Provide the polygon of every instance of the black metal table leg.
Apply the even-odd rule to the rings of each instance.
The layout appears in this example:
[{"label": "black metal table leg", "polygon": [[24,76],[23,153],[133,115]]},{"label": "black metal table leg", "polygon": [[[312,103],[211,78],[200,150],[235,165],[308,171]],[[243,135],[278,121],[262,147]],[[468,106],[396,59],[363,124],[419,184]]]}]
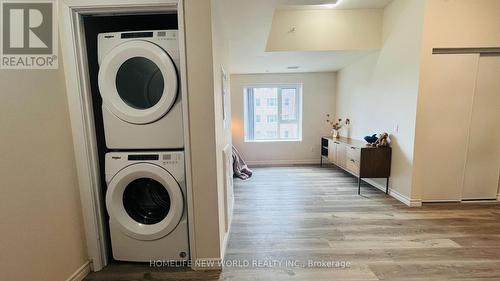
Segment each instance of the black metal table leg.
[{"label": "black metal table leg", "polygon": [[358,195],[360,195],[361,182],[361,178],[359,176],[358,178]]},{"label": "black metal table leg", "polygon": [[387,177],[386,180],[386,194],[388,194],[389,188],[389,177]]}]

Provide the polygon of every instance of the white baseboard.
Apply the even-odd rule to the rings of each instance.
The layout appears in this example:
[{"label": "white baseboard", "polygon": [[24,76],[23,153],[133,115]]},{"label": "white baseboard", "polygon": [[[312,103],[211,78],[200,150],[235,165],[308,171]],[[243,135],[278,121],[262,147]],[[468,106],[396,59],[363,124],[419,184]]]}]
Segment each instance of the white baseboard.
[{"label": "white baseboard", "polygon": [[90,273],[91,269],[91,265],[90,261],[88,261],[84,264],[73,273],[66,281],[81,281]]},{"label": "white baseboard", "polygon": [[[422,200],[420,199],[412,199],[404,195],[393,189],[389,188],[389,195],[394,198],[406,205],[410,207],[421,207],[422,205]],[[361,179],[364,181],[384,192],[385,192],[386,188],[375,181],[371,179],[365,178],[367,179]]]},{"label": "white baseboard", "polygon": [[300,160],[252,160],[246,161],[247,165],[250,166],[263,166],[284,165],[305,165],[320,164],[320,159],[304,159]]},{"label": "white baseboard", "polygon": [[217,270],[221,270],[222,268],[222,259],[220,258],[201,258],[195,260],[192,265],[191,268],[196,271]]}]

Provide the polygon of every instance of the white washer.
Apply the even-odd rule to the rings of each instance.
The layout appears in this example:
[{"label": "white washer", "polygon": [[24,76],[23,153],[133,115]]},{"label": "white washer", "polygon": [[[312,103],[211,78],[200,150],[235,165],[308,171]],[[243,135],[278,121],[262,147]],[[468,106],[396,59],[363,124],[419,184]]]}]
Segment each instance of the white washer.
[{"label": "white washer", "polygon": [[104,33],[98,34],[98,56],[99,68],[98,81],[99,89],[103,102],[102,107],[106,146],[110,149],[180,149],[184,148],[182,109],[179,76],[180,60],[177,30],[156,30],[150,31]]},{"label": "white washer", "polygon": [[167,260],[184,261],[189,259],[188,224],[187,218],[185,173],[184,166],[184,152],[112,152],[105,155],[105,169],[107,186],[106,199],[106,207],[109,214],[109,223],[113,256],[117,260],[125,261],[148,262],[155,260]]}]

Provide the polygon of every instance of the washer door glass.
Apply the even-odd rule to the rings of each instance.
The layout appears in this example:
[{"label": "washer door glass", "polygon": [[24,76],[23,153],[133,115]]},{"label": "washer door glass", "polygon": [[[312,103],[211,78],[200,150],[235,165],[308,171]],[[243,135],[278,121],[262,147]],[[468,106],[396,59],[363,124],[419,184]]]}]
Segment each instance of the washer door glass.
[{"label": "washer door glass", "polygon": [[164,81],[163,76],[158,66],[152,61],[144,57],[133,57],[123,63],[118,70],[116,77],[116,87],[119,95],[125,103],[134,108],[139,109],[144,109],[151,108],[159,102],[162,96],[164,89]]},{"label": "washer door glass", "polygon": [[128,215],[137,222],[148,225],[159,223],[167,216],[170,209],[170,205],[171,203],[169,194],[162,184],[153,179],[147,178],[140,178],[131,182],[125,189],[123,195],[123,205]]},{"label": "washer door glass", "polygon": [[168,171],[156,165],[148,163],[136,163],[128,166],[119,171],[108,184],[108,188],[106,192],[106,206],[111,222],[125,234],[135,239],[142,240],[153,240],[158,239],[167,235],[176,228],[182,217],[184,212],[184,200],[180,185]]}]

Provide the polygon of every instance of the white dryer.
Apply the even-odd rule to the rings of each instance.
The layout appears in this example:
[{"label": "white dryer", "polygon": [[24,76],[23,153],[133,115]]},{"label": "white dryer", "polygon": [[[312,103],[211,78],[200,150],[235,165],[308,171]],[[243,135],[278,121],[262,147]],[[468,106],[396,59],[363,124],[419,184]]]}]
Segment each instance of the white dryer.
[{"label": "white dryer", "polygon": [[113,256],[117,260],[125,261],[148,262],[155,260],[166,260],[185,261],[189,259],[188,225],[187,217],[184,157],[184,152],[114,152],[106,154],[105,160],[105,170],[107,186],[106,199],[106,207],[109,214],[109,223]]},{"label": "white dryer", "polygon": [[184,148],[182,111],[180,87],[178,72],[180,68],[180,60],[177,30],[157,30],[152,31],[102,33],[98,35],[98,56],[99,68],[98,79],[99,91],[103,101],[102,108],[106,145],[110,149],[179,149]]}]

